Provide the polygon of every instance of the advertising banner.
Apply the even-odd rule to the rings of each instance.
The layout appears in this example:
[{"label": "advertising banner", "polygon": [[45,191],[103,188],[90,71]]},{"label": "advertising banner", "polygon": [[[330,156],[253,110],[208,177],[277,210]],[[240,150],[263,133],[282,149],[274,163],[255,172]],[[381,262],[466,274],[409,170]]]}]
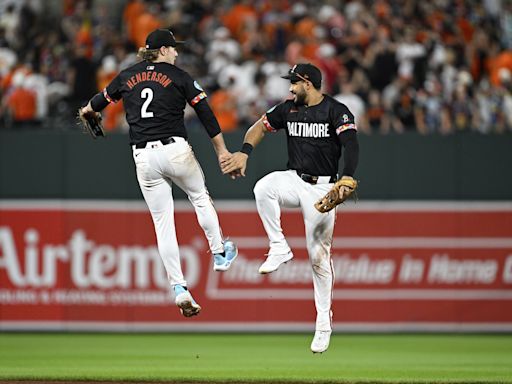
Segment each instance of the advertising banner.
[{"label": "advertising banner", "polygon": [[[315,319],[311,267],[305,247],[304,224],[300,210],[283,210],[282,226],[294,253],[294,259],[272,274],[260,276],[258,269],[268,250],[268,242],[253,202],[227,201],[216,204],[223,233],[239,246],[239,257],[228,272],[214,272],[211,254],[192,207],[188,202],[177,202],[175,217],[182,262],[189,288],[203,309],[198,317],[184,319],[176,306],[159,256],[151,217],[144,203],[120,201],[10,201],[0,201],[0,330],[37,329],[68,330],[300,331],[313,329]],[[332,255],[335,277],[333,296],[334,331],[444,330],[455,331],[512,331],[512,203],[398,202],[351,202],[338,208]]]}]

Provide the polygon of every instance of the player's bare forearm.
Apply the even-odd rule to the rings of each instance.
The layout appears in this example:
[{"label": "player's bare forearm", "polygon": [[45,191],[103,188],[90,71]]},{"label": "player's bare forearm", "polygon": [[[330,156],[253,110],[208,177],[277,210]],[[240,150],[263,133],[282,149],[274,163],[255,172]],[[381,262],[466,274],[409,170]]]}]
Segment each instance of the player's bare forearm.
[{"label": "player's bare forearm", "polygon": [[225,144],[222,133],[219,133],[211,139],[212,144],[216,153],[219,157],[224,154],[229,153]]},{"label": "player's bare forearm", "polygon": [[[221,162],[221,169],[224,174],[229,174],[233,179],[240,176],[245,176],[245,172],[249,155],[246,153],[240,151],[235,153],[229,158]],[[249,144],[252,148],[259,144],[259,142],[263,139],[266,129],[261,118],[249,128],[244,138],[244,145]]]},{"label": "player's bare forearm", "polygon": [[264,136],[266,131],[266,127],[263,123],[263,118],[261,118],[253,124],[248,130],[244,138],[244,143],[248,143],[254,147],[255,147],[260,143]]},{"label": "player's bare forearm", "polygon": [[225,161],[231,157],[231,153],[227,150],[223,137],[222,133],[220,133],[215,136],[211,138],[212,144],[217,155],[219,163],[219,167]]}]

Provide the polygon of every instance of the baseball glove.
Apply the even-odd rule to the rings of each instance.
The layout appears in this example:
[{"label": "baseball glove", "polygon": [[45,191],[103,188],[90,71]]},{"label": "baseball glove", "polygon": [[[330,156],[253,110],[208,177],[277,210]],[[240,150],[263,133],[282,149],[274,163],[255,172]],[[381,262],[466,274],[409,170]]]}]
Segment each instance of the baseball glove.
[{"label": "baseball glove", "polygon": [[100,136],[103,137],[105,136],[105,132],[103,128],[102,122],[102,118],[101,113],[97,112],[90,112],[84,113],[82,107],[78,111],[77,120],[78,118],[78,124],[95,139]]},{"label": "baseball glove", "polygon": [[315,207],[319,212],[324,213],[328,212],[337,206],[342,203],[347,199],[354,193],[358,185],[358,181],[349,176],[344,176],[339,180],[338,180],[327,194],[321,199],[315,203]]}]

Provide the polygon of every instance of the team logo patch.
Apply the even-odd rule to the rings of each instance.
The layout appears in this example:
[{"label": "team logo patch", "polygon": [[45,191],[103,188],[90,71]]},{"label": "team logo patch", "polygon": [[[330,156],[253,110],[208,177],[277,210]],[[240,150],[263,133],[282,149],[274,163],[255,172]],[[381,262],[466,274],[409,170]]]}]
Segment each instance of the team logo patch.
[{"label": "team logo patch", "polygon": [[347,114],[343,114],[342,119],[344,123],[347,123],[349,120],[349,116]]},{"label": "team logo patch", "polygon": [[278,105],[274,106],[268,110],[267,111],[266,113],[271,113],[273,110],[274,112],[274,110],[277,106]]},{"label": "team logo patch", "polygon": [[202,91],[204,91],[202,87],[201,87],[197,81],[194,81],[194,87],[199,90]]}]

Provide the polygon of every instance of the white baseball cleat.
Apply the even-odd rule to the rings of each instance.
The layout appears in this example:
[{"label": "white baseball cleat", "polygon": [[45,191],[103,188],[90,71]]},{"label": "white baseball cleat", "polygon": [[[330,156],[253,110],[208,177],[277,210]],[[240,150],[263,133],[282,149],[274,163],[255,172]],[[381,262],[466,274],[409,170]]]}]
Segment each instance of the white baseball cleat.
[{"label": "white baseball cleat", "polygon": [[311,351],[314,353],[322,353],[326,351],[328,349],[330,341],[330,338],[332,331],[316,331],[313,340],[311,344]]},{"label": "white baseball cleat", "polygon": [[280,265],[289,261],[293,258],[293,254],[290,250],[288,253],[282,254],[268,254],[266,261],[260,266],[259,271],[260,274],[265,274],[273,272],[278,269]]},{"label": "white baseball cleat", "polygon": [[185,317],[189,317],[197,315],[201,311],[201,307],[196,303],[191,294],[186,288],[180,285],[174,286],[174,291],[176,295],[175,303],[179,307],[181,312]]}]

